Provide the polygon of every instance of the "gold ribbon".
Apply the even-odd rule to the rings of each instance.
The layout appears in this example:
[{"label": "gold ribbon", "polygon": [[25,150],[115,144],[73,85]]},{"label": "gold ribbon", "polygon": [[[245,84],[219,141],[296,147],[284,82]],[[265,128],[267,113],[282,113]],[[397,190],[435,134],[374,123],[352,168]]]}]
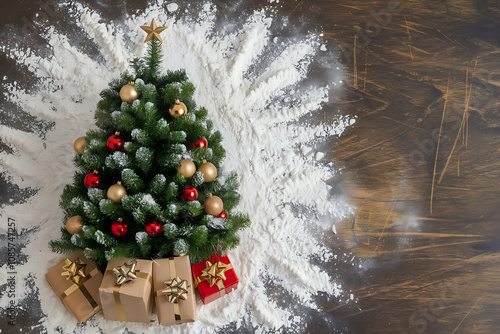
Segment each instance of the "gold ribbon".
[{"label": "gold ribbon", "polygon": [[123,306],[121,302],[120,295],[119,290],[120,292],[121,285],[115,284],[115,286],[113,288],[113,295],[115,302],[120,318],[122,321],[126,321],[127,320]]},{"label": "gold ribbon", "polygon": [[133,281],[138,278],[146,279],[152,287],[152,278],[150,274],[140,271],[135,269],[136,265],[135,261],[126,262],[121,266],[116,267],[111,270],[107,270],[107,272],[111,272],[118,278],[113,289],[113,296],[121,321],[127,321],[123,305],[121,301],[120,294],[120,289],[124,283]]},{"label": "gold ribbon", "polygon": [[207,260],[206,263],[206,268],[202,270],[202,274],[195,279],[195,288],[201,281],[207,281],[211,288],[214,284],[217,285],[221,293],[225,293],[225,287],[223,281],[226,280],[225,272],[233,268],[231,264],[225,264],[220,261],[218,261],[213,264]]},{"label": "gold ribbon", "polygon": [[62,302],[67,296],[79,289],[95,311],[99,311],[100,307],[97,303],[92,297],[84,285],[85,282],[100,272],[95,268],[89,273],[85,275],[85,269],[87,264],[78,258],[74,261],[69,260],[67,257],[63,262],[63,263],[61,276],[66,277],[67,280],[72,280],[73,284],[68,288],[59,296]]},{"label": "gold ribbon", "polygon": [[137,278],[136,271],[136,266],[137,262],[129,260],[129,261],[120,266],[118,266],[112,269],[113,273],[116,277],[116,283],[117,285],[121,285],[125,283],[130,282]]}]

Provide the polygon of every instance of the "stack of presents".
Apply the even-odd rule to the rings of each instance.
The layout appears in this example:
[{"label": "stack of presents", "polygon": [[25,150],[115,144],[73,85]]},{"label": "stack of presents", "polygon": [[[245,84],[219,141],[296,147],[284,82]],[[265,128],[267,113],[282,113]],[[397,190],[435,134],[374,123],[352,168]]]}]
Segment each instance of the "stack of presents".
[{"label": "stack of presents", "polygon": [[238,278],[227,255],[217,255],[205,261],[192,265],[188,256],[182,256],[152,260],[132,259],[124,258],[109,261],[103,274],[95,264],[79,252],[67,258],[49,271],[46,275],[48,281],[62,302],[79,322],[84,322],[102,309],[104,318],[112,320],[150,323],[154,303],[159,325],[169,325],[196,321],[196,289],[205,305],[236,289],[238,284]]}]

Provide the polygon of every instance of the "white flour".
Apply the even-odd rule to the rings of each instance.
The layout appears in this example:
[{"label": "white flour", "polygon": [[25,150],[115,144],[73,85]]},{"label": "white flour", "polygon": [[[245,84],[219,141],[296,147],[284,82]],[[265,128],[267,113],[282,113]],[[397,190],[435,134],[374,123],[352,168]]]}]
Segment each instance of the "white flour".
[{"label": "white flour", "polygon": [[[305,84],[309,64],[325,46],[321,36],[312,34],[295,40],[273,35],[271,14],[259,11],[241,20],[246,22],[243,27],[222,35],[214,31],[216,8],[208,3],[198,17],[186,15],[181,4],[159,2],[142,12],[119,21],[107,22],[97,13],[80,5],[71,6],[69,15],[75,18],[82,32],[101,52],[99,58],[87,54],[54,26],[42,34],[54,54],[45,58],[25,48],[3,48],[3,52],[15,59],[19,67],[27,67],[38,79],[35,92],[26,93],[10,81],[7,99],[35,117],[56,124],[44,137],[0,125],[0,140],[9,145],[15,154],[0,153],[1,169],[20,187],[38,188],[38,192],[25,203],[3,207],[2,227],[9,217],[16,218],[18,230],[35,226],[40,227],[25,249],[29,262],[18,266],[18,291],[22,291],[23,278],[32,273],[40,293],[42,309],[47,316],[41,321],[51,334],[59,325],[65,333],[97,332],[94,327],[105,328],[106,333],[121,332],[126,325],[132,332],[208,333],[229,324],[236,328],[244,322],[252,324],[257,331],[288,329],[300,331],[306,327],[300,313],[293,305],[299,304],[314,309],[318,309],[312,297],[320,292],[343,300],[348,293],[323,270],[309,261],[314,255],[323,267],[333,266],[334,256],[314,235],[313,230],[332,235],[332,226],[351,211],[341,200],[333,196],[327,182],[337,171],[325,162],[325,154],[316,148],[329,137],[341,134],[354,120],[339,116],[313,125],[298,119],[319,109],[328,99],[329,87]],[[186,69],[189,79],[196,87],[195,99],[199,106],[205,106],[224,138],[223,144],[227,153],[223,166],[225,172],[236,171],[241,179],[241,201],[237,210],[250,214],[252,226],[241,233],[241,245],[228,253],[241,281],[238,290],[209,305],[198,304],[196,323],[166,327],[105,321],[100,313],[83,326],[77,326],[73,317],[67,312],[45,280],[44,274],[62,258],[48,249],[48,241],[58,236],[63,216],[57,204],[64,185],[71,182],[73,171],[73,141],[94,126],[93,114],[102,89],[128,67],[129,60],[145,53],[144,35],[138,26],[148,25],[152,18],[168,28],[162,35],[164,42],[164,70]],[[331,70],[331,87],[340,83],[341,73],[336,64]],[[261,69],[257,70],[263,58],[273,59]],[[0,284],[5,284],[6,270],[1,270]],[[268,292],[269,285],[282,292]],[[5,307],[8,300],[4,297],[0,306]],[[284,299],[289,300],[290,306],[282,306]]]}]

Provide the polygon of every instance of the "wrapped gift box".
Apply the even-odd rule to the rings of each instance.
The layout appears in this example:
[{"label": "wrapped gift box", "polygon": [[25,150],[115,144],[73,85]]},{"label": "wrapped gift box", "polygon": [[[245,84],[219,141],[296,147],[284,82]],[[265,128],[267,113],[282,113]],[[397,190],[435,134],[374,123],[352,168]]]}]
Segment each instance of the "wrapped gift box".
[{"label": "wrapped gift box", "polygon": [[189,256],[182,256],[153,260],[153,283],[156,309],[159,323],[162,325],[167,325],[190,322],[196,321],[196,300],[190,265]]},{"label": "wrapped gift box", "polygon": [[116,320],[136,322],[149,323],[150,321],[153,301],[152,296],[152,261],[139,259],[133,260],[125,258],[109,261],[99,291],[100,298],[103,308],[104,318],[111,320]]},{"label": "wrapped gift box", "polygon": [[99,296],[99,289],[103,276],[95,264],[85,257],[82,252],[79,252],[67,258],[49,271],[45,276],[51,286],[64,304],[80,323],[86,320],[96,313],[101,309],[101,304]]},{"label": "wrapped gift box", "polygon": [[203,261],[192,266],[192,271],[195,287],[197,287],[204,304],[207,304],[236,289],[238,284],[238,278],[227,255],[222,256],[217,254],[210,259]]}]

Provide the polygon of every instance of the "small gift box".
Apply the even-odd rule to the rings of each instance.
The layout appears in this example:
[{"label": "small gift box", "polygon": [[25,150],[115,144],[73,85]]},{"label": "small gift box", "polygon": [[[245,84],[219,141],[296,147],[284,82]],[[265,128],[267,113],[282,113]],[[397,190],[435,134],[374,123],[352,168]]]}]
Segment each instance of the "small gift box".
[{"label": "small gift box", "polygon": [[190,322],[196,321],[196,300],[191,272],[191,268],[189,256],[182,256],[153,260],[153,283],[156,309],[159,323],[162,325],[167,325]]},{"label": "small gift box", "polygon": [[99,291],[100,298],[103,308],[104,318],[111,320],[116,320],[149,323],[150,321],[153,301],[152,296],[152,262],[148,260],[133,260],[125,258],[109,261]]},{"label": "small gift box", "polygon": [[83,253],[79,252],[72,256],[67,258],[47,272],[45,276],[51,286],[64,304],[80,323],[86,320],[99,311],[101,307],[98,290],[103,276],[95,264],[85,257]]},{"label": "small gift box", "polygon": [[236,289],[238,284],[238,278],[227,255],[222,256],[217,254],[210,259],[196,264],[192,266],[192,271],[195,287],[197,287],[204,304],[207,304]]}]

